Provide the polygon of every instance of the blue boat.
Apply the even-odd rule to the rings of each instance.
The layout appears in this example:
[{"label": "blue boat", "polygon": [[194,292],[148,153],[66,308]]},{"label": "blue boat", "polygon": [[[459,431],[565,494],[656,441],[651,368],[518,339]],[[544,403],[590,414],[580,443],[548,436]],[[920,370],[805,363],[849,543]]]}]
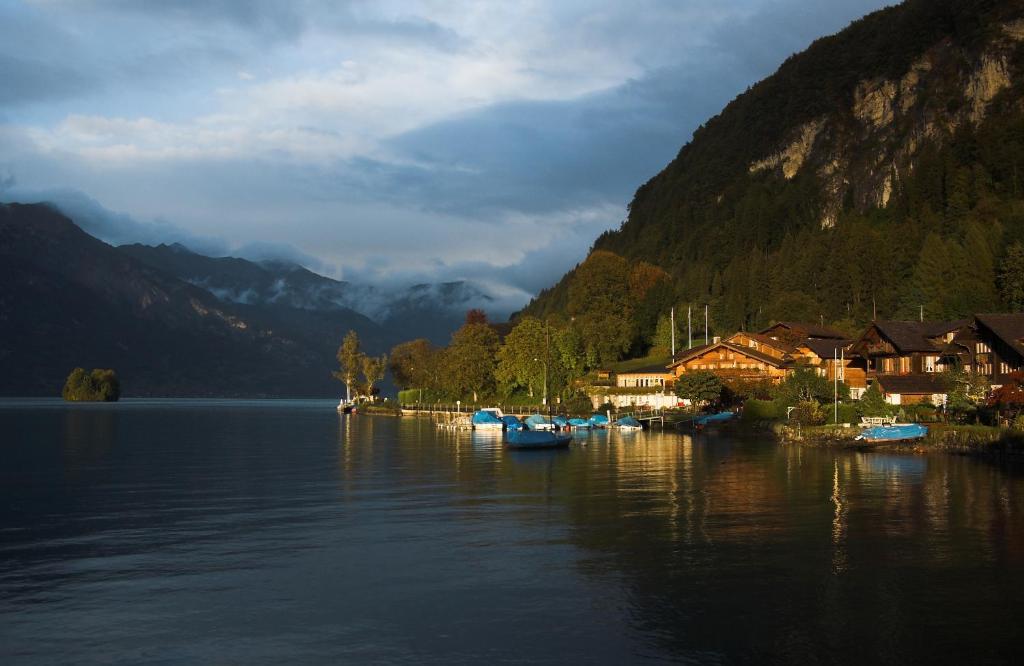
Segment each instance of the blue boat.
[{"label": "blue boat", "polygon": [[920,424],[895,424],[897,425],[879,426],[868,428],[861,433],[856,439],[871,442],[893,442],[920,439],[927,435],[929,429],[925,426]]},{"label": "blue boat", "polygon": [[614,425],[620,430],[631,431],[637,431],[642,429],[641,423],[633,417],[629,416],[617,420]]},{"label": "blue boat", "polygon": [[523,423],[514,415],[506,415],[501,418],[507,431],[516,431],[523,430],[525,427]]},{"label": "blue boat", "polygon": [[590,417],[589,421],[592,427],[597,428],[604,428],[608,427],[609,423],[608,418],[604,415],[599,414],[595,414]]},{"label": "blue boat", "polygon": [[536,431],[547,430],[554,430],[554,425],[550,419],[540,414],[533,414],[526,418],[525,421],[526,427],[530,430]]},{"label": "blue boat", "polygon": [[695,418],[693,422],[695,426],[703,427],[715,423],[723,423],[729,421],[735,417],[735,413],[733,412],[724,411],[719,413],[706,415]]},{"label": "blue boat", "polygon": [[561,415],[557,415],[552,418],[553,423],[560,429],[568,428],[569,424],[569,421],[567,417]]},{"label": "blue boat", "polygon": [[505,426],[503,421],[490,411],[485,410],[481,410],[474,413],[471,419],[473,430],[503,430]]},{"label": "blue boat", "polygon": [[508,432],[506,436],[507,447],[511,449],[545,449],[564,448],[568,447],[572,439],[571,435],[561,435],[551,431],[520,430]]},{"label": "blue boat", "polygon": [[572,428],[577,429],[588,429],[592,426],[589,420],[578,418],[569,419],[569,424]]}]

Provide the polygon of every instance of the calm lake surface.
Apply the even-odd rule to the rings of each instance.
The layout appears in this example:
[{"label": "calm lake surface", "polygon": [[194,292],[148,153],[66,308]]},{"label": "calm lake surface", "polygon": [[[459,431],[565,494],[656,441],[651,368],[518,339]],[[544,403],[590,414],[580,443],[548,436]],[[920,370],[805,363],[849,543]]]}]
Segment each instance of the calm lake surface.
[{"label": "calm lake surface", "polygon": [[652,433],[590,435],[565,452],[506,452],[499,437],[437,431],[428,420],[337,415],[332,402],[142,401],[75,406],[46,401],[0,401],[0,663],[606,663],[659,662],[730,663],[1002,663],[1019,656],[1024,595],[1024,479],[1016,468],[951,456],[914,457],[776,446],[765,440]]}]

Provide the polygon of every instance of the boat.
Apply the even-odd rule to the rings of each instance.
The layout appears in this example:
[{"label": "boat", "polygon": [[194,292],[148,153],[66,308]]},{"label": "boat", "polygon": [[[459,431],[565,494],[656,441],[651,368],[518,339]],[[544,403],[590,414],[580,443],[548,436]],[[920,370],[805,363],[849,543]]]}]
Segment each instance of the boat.
[{"label": "boat", "polygon": [[589,430],[591,426],[590,420],[585,419],[577,418],[569,419],[569,425],[572,429],[579,430]]},{"label": "boat", "polygon": [[607,428],[609,424],[609,420],[607,416],[600,414],[595,413],[590,417],[589,422],[592,428]]},{"label": "boat", "polygon": [[922,438],[928,434],[928,427],[920,424],[894,424],[888,425],[871,427],[866,429],[854,439],[870,442],[893,442],[913,440]]},{"label": "boat", "polygon": [[505,425],[505,429],[508,431],[516,431],[523,430],[525,426],[519,418],[513,415],[503,415],[501,419]]},{"label": "boat", "polygon": [[569,421],[567,417],[561,415],[557,415],[552,418],[552,421],[559,430],[563,429],[567,429],[569,426]]},{"label": "boat", "polygon": [[713,414],[709,414],[698,417],[693,420],[693,424],[696,426],[701,427],[716,423],[723,423],[731,420],[737,415],[733,412],[726,411]]},{"label": "boat", "polygon": [[499,431],[504,430],[505,424],[502,419],[497,416],[490,410],[479,410],[472,415],[471,422],[474,430],[492,430]]},{"label": "boat", "polygon": [[615,427],[623,431],[637,431],[642,430],[642,425],[638,420],[631,416],[627,416],[617,420],[614,424]]},{"label": "boat", "polygon": [[551,449],[568,447],[572,439],[571,435],[562,435],[550,430],[519,430],[506,433],[506,446],[511,449]]},{"label": "boat", "polygon": [[348,414],[355,413],[357,410],[356,403],[342,399],[337,406],[337,411],[341,413]]},{"label": "boat", "polygon": [[555,429],[555,425],[549,418],[539,414],[532,414],[525,419],[525,423],[528,429],[532,431],[541,431],[545,430],[552,431]]}]

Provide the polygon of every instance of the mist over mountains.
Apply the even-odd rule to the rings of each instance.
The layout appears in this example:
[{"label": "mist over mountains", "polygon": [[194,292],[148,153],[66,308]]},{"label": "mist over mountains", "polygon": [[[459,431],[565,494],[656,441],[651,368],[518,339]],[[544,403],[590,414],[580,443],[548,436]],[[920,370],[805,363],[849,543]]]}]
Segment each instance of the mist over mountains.
[{"label": "mist over mountains", "polygon": [[294,263],[205,256],[178,244],[111,246],[89,235],[49,205],[0,204],[0,357],[6,369],[0,381],[0,395],[57,395],[68,372],[75,366],[115,368],[121,375],[125,395],[336,396],[339,385],[330,376],[336,349],[347,330],[357,330],[368,353],[382,354],[398,342],[424,336],[441,345],[462,321],[467,308],[486,307],[493,302],[487,294],[467,283],[422,284],[396,289],[348,283],[321,276]]}]

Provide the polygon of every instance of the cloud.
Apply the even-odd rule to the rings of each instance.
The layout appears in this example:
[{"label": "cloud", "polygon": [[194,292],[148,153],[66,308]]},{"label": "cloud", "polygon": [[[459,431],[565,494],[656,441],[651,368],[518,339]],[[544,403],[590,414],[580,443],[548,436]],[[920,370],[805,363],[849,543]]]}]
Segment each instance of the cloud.
[{"label": "cloud", "polygon": [[285,258],[332,274],[381,282],[473,279],[522,302],[583,258],[596,235],[620,222],[633,191],[671,160],[699,124],[822,32],[833,32],[885,0],[786,0],[588,1],[513,4],[382,0],[376,2],[180,0],[161,2],[40,0],[0,8],[0,74],[14,82],[0,96],[0,175],[18,173],[7,190],[59,196],[102,237],[147,242],[177,241],[200,250]]}]

